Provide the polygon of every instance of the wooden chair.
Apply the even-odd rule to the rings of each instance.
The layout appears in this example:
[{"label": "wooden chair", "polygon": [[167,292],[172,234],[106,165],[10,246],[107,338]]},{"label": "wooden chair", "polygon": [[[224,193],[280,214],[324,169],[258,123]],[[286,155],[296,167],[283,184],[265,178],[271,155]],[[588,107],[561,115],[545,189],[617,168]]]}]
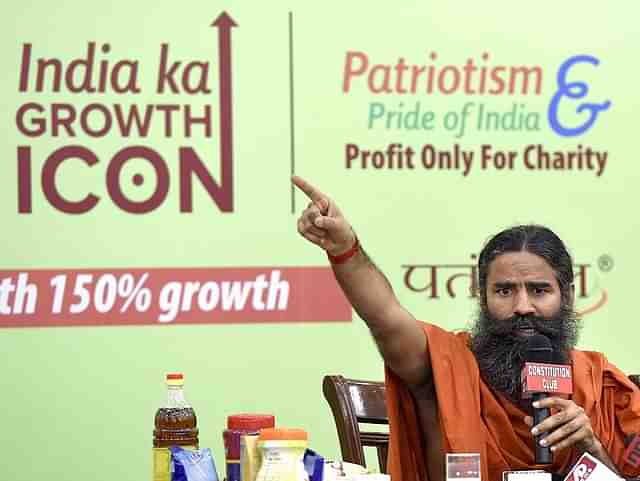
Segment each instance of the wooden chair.
[{"label": "wooden chair", "polygon": [[388,419],[385,401],[385,390],[384,383],[351,379],[347,379],[339,375],[326,375],[323,381],[323,393],[333,413],[341,448],[342,457],[344,461],[366,466],[364,446],[376,447],[380,472],[386,474],[388,445],[389,438],[388,433],[367,431],[361,431],[359,424],[364,423],[388,425]]}]

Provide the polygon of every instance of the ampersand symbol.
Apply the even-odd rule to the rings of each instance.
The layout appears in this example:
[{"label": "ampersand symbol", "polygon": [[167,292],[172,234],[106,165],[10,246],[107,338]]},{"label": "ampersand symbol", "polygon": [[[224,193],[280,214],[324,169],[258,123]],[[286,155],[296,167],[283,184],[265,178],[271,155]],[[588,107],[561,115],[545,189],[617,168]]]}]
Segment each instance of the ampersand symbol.
[{"label": "ampersand symbol", "polygon": [[569,83],[566,78],[569,71],[575,64],[584,63],[588,63],[595,66],[599,65],[599,60],[593,56],[585,55],[578,55],[568,59],[560,66],[557,77],[558,89],[551,100],[548,111],[548,119],[552,129],[559,135],[567,137],[578,136],[590,129],[593,125],[600,112],[605,111],[611,106],[611,101],[607,101],[600,103],[581,103],[576,109],[576,113],[581,114],[584,110],[590,113],[589,118],[582,125],[572,128],[568,128],[562,125],[558,118],[558,110],[559,104],[563,97],[568,97],[572,99],[580,99],[585,97],[588,92],[588,85],[584,82],[575,81]]}]

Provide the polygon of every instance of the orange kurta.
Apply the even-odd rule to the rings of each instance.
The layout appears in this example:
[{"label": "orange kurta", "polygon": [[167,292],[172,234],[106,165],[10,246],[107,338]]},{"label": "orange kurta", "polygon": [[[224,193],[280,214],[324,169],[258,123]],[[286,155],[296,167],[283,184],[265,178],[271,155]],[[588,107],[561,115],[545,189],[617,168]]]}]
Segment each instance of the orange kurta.
[{"label": "orange kurta", "polygon": [[[482,481],[501,481],[503,471],[537,468],[534,462],[533,439],[529,428],[524,422],[525,412],[502,396],[497,395],[482,381],[476,361],[468,346],[469,333],[450,333],[431,324],[425,324],[440,416],[443,446],[446,453],[481,453]],[[585,409],[596,435],[617,465],[627,477],[638,476],[640,471],[623,462],[625,435],[640,432],[640,390],[599,352],[572,351],[574,387],[573,401]],[[389,472],[393,481],[428,481],[419,422],[413,399],[407,386],[387,367],[386,372],[387,402],[390,425]],[[554,453],[554,465],[542,468],[555,472],[565,472],[580,454],[570,448]]]}]

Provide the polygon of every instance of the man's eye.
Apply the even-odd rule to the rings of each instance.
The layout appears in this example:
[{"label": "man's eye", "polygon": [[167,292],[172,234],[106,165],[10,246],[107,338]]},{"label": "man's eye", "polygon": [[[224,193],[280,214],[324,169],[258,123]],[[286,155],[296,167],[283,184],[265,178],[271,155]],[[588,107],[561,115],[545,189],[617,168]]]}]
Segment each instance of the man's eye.
[{"label": "man's eye", "polygon": [[546,293],[546,289],[542,288],[534,288],[533,290],[533,294],[537,296],[540,296],[545,294]]},{"label": "man's eye", "polygon": [[510,295],[511,291],[511,289],[509,288],[499,288],[501,289],[497,289],[496,293],[500,296],[505,297]]}]

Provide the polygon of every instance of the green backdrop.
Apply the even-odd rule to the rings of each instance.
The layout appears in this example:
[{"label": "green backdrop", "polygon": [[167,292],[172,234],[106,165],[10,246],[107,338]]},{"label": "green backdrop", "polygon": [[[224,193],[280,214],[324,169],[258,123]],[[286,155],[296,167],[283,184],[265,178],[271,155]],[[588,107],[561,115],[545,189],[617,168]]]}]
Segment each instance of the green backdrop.
[{"label": "green backdrop", "polygon": [[[290,18],[292,22],[295,171],[335,198],[376,263],[386,272],[401,301],[417,317],[452,329],[468,327],[476,308],[460,279],[454,300],[442,287],[439,299],[410,291],[403,281],[407,265],[468,264],[490,234],[515,223],[535,222],[549,225],[568,243],[577,264],[589,264],[587,292],[577,305],[589,309],[607,292],[608,302],[585,317],[580,347],[604,351],[625,372],[638,372],[634,297],[639,257],[635,241],[640,232],[634,211],[640,174],[635,134],[640,70],[637,60],[639,3],[625,2],[609,5],[572,1],[527,5],[511,2],[457,3],[400,1],[376,6],[370,2],[154,2],[118,2],[25,1],[6,4],[1,21],[1,153],[2,265],[4,270],[288,266],[326,266],[324,254],[297,236],[291,198]],[[186,374],[186,394],[198,414],[201,446],[212,448],[220,473],[224,470],[221,434],[227,415],[239,412],[275,413],[278,425],[307,428],[313,448],[330,458],[340,456],[331,414],[321,394],[322,376],[333,372],[364,379],[382,379],[382,364],[365,327],[355,314],[351,323],[226,324],[9,328],[0,330],[2,417],[0,460],[4,479],[150,480],[153,415],[164,399],[163,373],[176,369]],[[199,133],[188,139],[179,133],[167,138],[156,128],[149,137],[124,139],[114,131],[100,138],[46,134],[31,139],[18,131],[15,112],[26,102],[88,104],[212,104],[214,135],[208,140]],[[480,65],[483,52],[489,52],[488,66],[538,66],[542,72],[540,93],[484,95],[457,93],[374,94],[363,76],[354,79],[350,92],[342,91],[346,56],[349,51],[365,52],[373,63],[395,65],[401,56],[409,64],[430,65],[429,53],[437,51],[439,66],[463,66],[469,57]],[[345,146],[350,142],[364,149],[383,149],[391,143],[452,149],[455,144],[478,155],[481,144],[521,152],[528,144],[540,144],[550,151],[573,151],[580,145],[608,153],[606,168],[599,177],[593,170],[526,170],[519,157],[513,170],[481,170],[476,163],[466,177],[459,170],[416,169],[346,169]],[[177,188],[177,148],[186,145],[218,154],[218,40],[211,23],[225,10],[239,25],[232,30],[234,211],[222,213],[199,188],[192,213],[179,213]],[[87,42],[110,43],[111,52],[98,58],[140,60],[140,94],[44,92],[18,92],[22,44],[33,44],[33,58],[55,57],[67,62],[86,54]],[[105,174],[109,159],[125,145],[147,145],[159,150],[169,167],[173,184],[163,205],[149,214],[133,215],[116,208],[106,195]],[[600,66],[579,65],[569,75],[590,85],[586,98],[562,103],[561,117],[566,125],[579,125],[588,116],[570,111],[581,103],[612,101],[611,108],[599,114],[592,128],[577,137],[563,137],[550,128],[546,111],[555,92],[557,70],[568,58],[584,54],[599,58]],[[47,203],[38,180],[43,161],[53,150],[69,144],[85,145],[100,157],[100,164],[90,170],[78,162],[62,166],[58,188],[77,200],[90,189],[102,198],[95,209],[81,216],[62,213]],[[176,59],[210,61],[211,94],[159,94],[154,91],[160,45],[167,42]],[[461,139],[442,125],[447,112],[460,112],[467,101],[504,114],[516,104],[538,116],[539,129],[478,131],[471,118]],[[433,130],[367,128],[370,103],[381,102],[389,109],[416,104],[436,115]],[[19,145],[32,146],[33,212],[19,215],[16,151]],[[146,199],[152,190],[124,185],[131,198]],[[307,202],[296,193],[294,209],[299,213]],[[150,174],[148,163],[136,167]]]}]

